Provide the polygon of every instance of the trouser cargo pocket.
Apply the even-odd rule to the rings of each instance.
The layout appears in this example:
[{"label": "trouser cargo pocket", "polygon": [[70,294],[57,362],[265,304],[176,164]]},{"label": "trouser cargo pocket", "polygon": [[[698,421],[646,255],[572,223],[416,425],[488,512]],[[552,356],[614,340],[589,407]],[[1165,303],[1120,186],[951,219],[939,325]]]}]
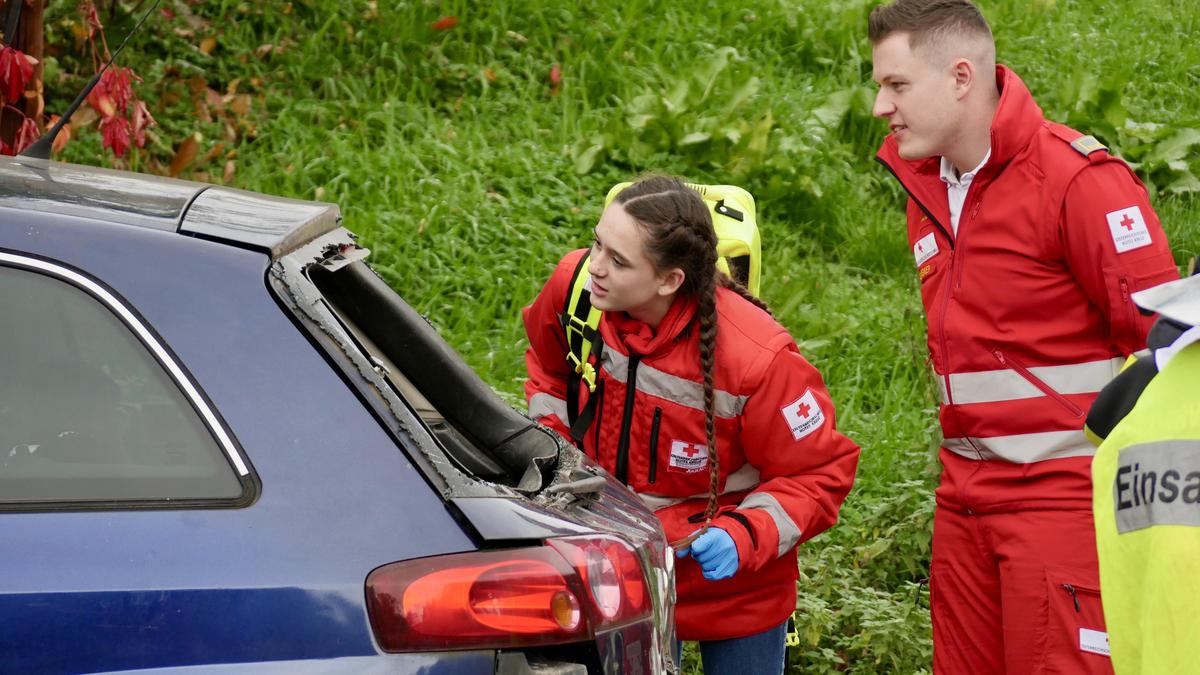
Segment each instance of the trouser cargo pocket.
[{"label": "trouser cargo pocket", "polygon": [[1060,568],[1046,568],[1047,611],[1042,643],[1044,648],[1041,672],[1047,674],[1112,674],[1107,635],[1096,573]]}]

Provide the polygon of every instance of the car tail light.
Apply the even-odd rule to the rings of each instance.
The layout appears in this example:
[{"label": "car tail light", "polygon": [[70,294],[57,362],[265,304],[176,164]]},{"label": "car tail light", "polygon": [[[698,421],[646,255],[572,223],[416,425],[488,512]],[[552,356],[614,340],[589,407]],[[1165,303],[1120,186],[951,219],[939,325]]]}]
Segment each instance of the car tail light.
[{"label": "car tail light", "polygon": [[564,643],[593,638],[596,633],[646,617],[650,611],[650,594],[640,562],[631,546],[616,537],[598,536],[547,540],[547,546],[456,554],[388,564],[373,571],[366,580],[368,613],[378,643],[387,652],[466,648],[503,648]]}]

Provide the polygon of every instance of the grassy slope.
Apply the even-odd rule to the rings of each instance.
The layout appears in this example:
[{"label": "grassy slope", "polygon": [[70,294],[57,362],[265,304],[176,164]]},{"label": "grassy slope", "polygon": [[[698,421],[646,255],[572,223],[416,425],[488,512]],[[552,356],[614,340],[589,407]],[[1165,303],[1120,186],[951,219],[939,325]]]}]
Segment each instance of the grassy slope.
[{"label": "grassy slope", "polygon": [[[935,475],[935,402],[924,364],[924,327],[902,226],[901,193],[870,158],[885,129],[870,118],[870,53],[862,33],[870,2],[863,0],[740,3],[709,1],[674,3],[599,0],[577,9],[557,2],[421,2],[374,9],[368,3],[313,0],[293,3],[212,1],[194,9],[214,21],[195,36],[219,39],[211,57],[166,36],[140,57],[148,97],[168,101],[176,87],[163,68],[201,75],[217,89],[260,77],[254,116],[258,135],[237,147],[238,187],[340,203],[349,226],[374,250],[373,264],[508,399],[520,405],[524,341],[518,316],[563,251],[585,244],[608,185],[649,169],[676,172],[704,182],[739,182],[757,195],[766,250],[764,295],[827,379],[839,410],[839,424],[864,447],[858,482],[842,512],[842,524],[803,548],[801,590],[804,672],[915,672],[928,663],[931,648],[924,590]],[[1134,10],[1117,3],[1011,0],[983,3],[997,33],[1001,60],[1017,68],[1047,110],[1060,120],[1117,113],[1090,91],[1115,91],[1133,122],[1196,127],[1198,56],[1194,40],[1200,9],[1187,0],[1149,0]],[[1157,203],[1180,258],[1200,252],[1197,203],[1191,198],[1159,196]],[[168,144],[198,127],[183,103],[157,111]],[[67,158],[96,163],[95,137],[84,133]],[[459,26],[440,33],[428,25],[442,15],[459,16]],[[552,96],[548,75],[553,62],[562,66],[562,89]],[[262,44],[285,45],[283,53],[250,55]]]}]

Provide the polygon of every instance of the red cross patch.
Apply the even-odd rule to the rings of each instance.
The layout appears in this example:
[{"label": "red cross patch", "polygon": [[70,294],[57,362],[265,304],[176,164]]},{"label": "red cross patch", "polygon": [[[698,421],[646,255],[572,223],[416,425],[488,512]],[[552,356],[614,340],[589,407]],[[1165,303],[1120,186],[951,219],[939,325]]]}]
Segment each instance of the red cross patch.
[{"label": "red cross patch", "polygon": [[794,438],[798,441],[809,435],[822,426],[825,420],[823,412],[810,388],[803,395],[790,404],[781,408],[781,412]]},{"label": "red cross patch", "polygon": [[1106,217],[1116,250],[1120,253],[1151,245],[1151,236],[1138,206],[1134,205],[1126,208],[1107,213]]},{"label": "red cross patch", "polygon": [[677,440],[673,440],[670,448],[669,465],[669,470],[687,473],[694,473],[706,470],[708,462],[707,444]]}]

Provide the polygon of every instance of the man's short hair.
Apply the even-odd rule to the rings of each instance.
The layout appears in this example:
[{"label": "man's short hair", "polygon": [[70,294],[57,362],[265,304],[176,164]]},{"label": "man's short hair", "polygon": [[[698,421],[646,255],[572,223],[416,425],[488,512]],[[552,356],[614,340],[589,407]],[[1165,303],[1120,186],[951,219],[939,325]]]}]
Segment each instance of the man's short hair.
[{"label": "man's short hair", "polygon": [[926,44],[943,45],[954,35],[985,39],[990,46],[994,44],[991,29],[978,8],[968,0],[895,0],[889,4],[878,6],[871,11],[868,20],[868,35],[872,44],[877,44],[894,33],[903,32],[909,34],[909,47],[915,49]]}]

